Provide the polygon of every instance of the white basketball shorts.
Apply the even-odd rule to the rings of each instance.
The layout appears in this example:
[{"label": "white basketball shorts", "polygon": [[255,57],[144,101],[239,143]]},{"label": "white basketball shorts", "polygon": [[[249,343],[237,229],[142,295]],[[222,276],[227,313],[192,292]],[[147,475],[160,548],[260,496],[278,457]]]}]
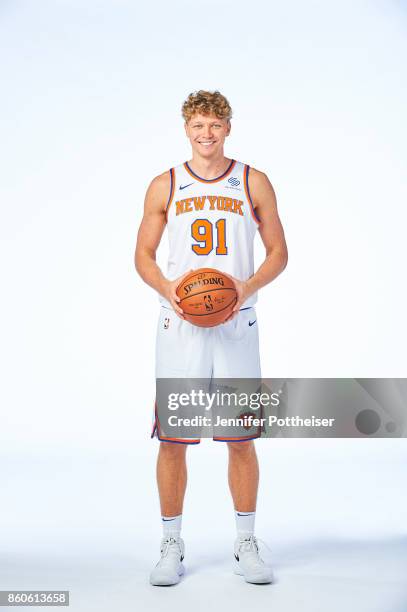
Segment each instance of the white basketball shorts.
[{"label": "white basketball shorts", "polygon": [[[242,309],[232,321],[210,328],[204,328],[193,325],[177,316],[172,309],[161,306],[158,323],[156,341],[156,378],[200,379],[227,378],[261,379],[259,348],[258,323],[255,308],[251,307]],[[198,443],[199,439],[190,440],[173,438],[162,435],[155,410],[152,437],[156,436],[159,440],[194,444]],[[235,441],[242,441],[259,437],[260,433],[245,437],[244,432]],[[213,437],[215,440],[232,441],[225,438]]]}]

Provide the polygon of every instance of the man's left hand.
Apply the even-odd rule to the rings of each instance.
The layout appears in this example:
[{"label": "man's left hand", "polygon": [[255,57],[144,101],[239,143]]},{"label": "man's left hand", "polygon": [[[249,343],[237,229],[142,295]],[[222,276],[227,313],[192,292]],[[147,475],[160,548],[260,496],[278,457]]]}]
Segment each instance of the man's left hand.
[{"label": "man's left hand", "polygon": [[228,274],[223,273],[231,279],[234,283],[236,288],[237,294],[237,301],[231,313],[224,323],[232,321],[237,315],[243,303],[252,295],[253,291],[250,287],[248,281],[242,281]]}]

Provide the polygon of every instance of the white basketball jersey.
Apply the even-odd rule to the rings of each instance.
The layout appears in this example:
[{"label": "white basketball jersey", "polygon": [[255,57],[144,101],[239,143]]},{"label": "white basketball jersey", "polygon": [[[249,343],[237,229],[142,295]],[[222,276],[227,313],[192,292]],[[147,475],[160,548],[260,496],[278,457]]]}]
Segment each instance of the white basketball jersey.
[{"label": "white basketball jersey", "polygon": [[[228,273],[240,280],[247,280],[253,275],[254,269],[253,247],[254,239],[259,222],[251,200],[248,184],[249,166],[232,159],[229,166],[221,176],[213,179],[204,179],[194,173],[187,162],[171,169],[171,185],[167,208],[167,222],[169,241],[169,255],[167,273],[167,278],[174,280],[190,269],[209,267]],[[241,307],[250,307],[256,302],[257,294],[253,294]],[[162,296],[160,301],[167,306],[171,306]]]}]

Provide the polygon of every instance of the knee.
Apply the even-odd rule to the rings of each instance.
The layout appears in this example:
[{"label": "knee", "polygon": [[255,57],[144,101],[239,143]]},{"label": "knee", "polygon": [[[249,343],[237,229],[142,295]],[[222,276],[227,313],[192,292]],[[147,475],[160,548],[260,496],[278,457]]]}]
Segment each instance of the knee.
[{"label": "knee", "polygon": [[227,443],[229,452],[233,456],[244,456],[249,455],[255,452],[254,441],[246,441],[244,442],[231,442]]},{"label": "knee", "polygon": [[169,460],[183,460],[186,454],[186,449],[187,445],[160,441],[160,455],[164,457]]}]

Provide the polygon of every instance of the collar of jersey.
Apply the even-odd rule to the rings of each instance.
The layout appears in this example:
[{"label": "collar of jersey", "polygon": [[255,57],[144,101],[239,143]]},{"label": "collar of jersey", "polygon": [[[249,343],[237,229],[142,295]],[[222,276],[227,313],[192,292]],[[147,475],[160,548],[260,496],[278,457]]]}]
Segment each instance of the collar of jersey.
[{"label": "collar of jersey", "polygon": [[191,169],[187,162],[184,163],[184,166],[187,171],[193,178],[205,183],[212,183],[217,182],[221,180],[227,176],[232,170],[234,166],[236,163],[236,161],[232,159],[228,167],[223,174],[218,177],[211,179],[206,179],[199,176]]}]

